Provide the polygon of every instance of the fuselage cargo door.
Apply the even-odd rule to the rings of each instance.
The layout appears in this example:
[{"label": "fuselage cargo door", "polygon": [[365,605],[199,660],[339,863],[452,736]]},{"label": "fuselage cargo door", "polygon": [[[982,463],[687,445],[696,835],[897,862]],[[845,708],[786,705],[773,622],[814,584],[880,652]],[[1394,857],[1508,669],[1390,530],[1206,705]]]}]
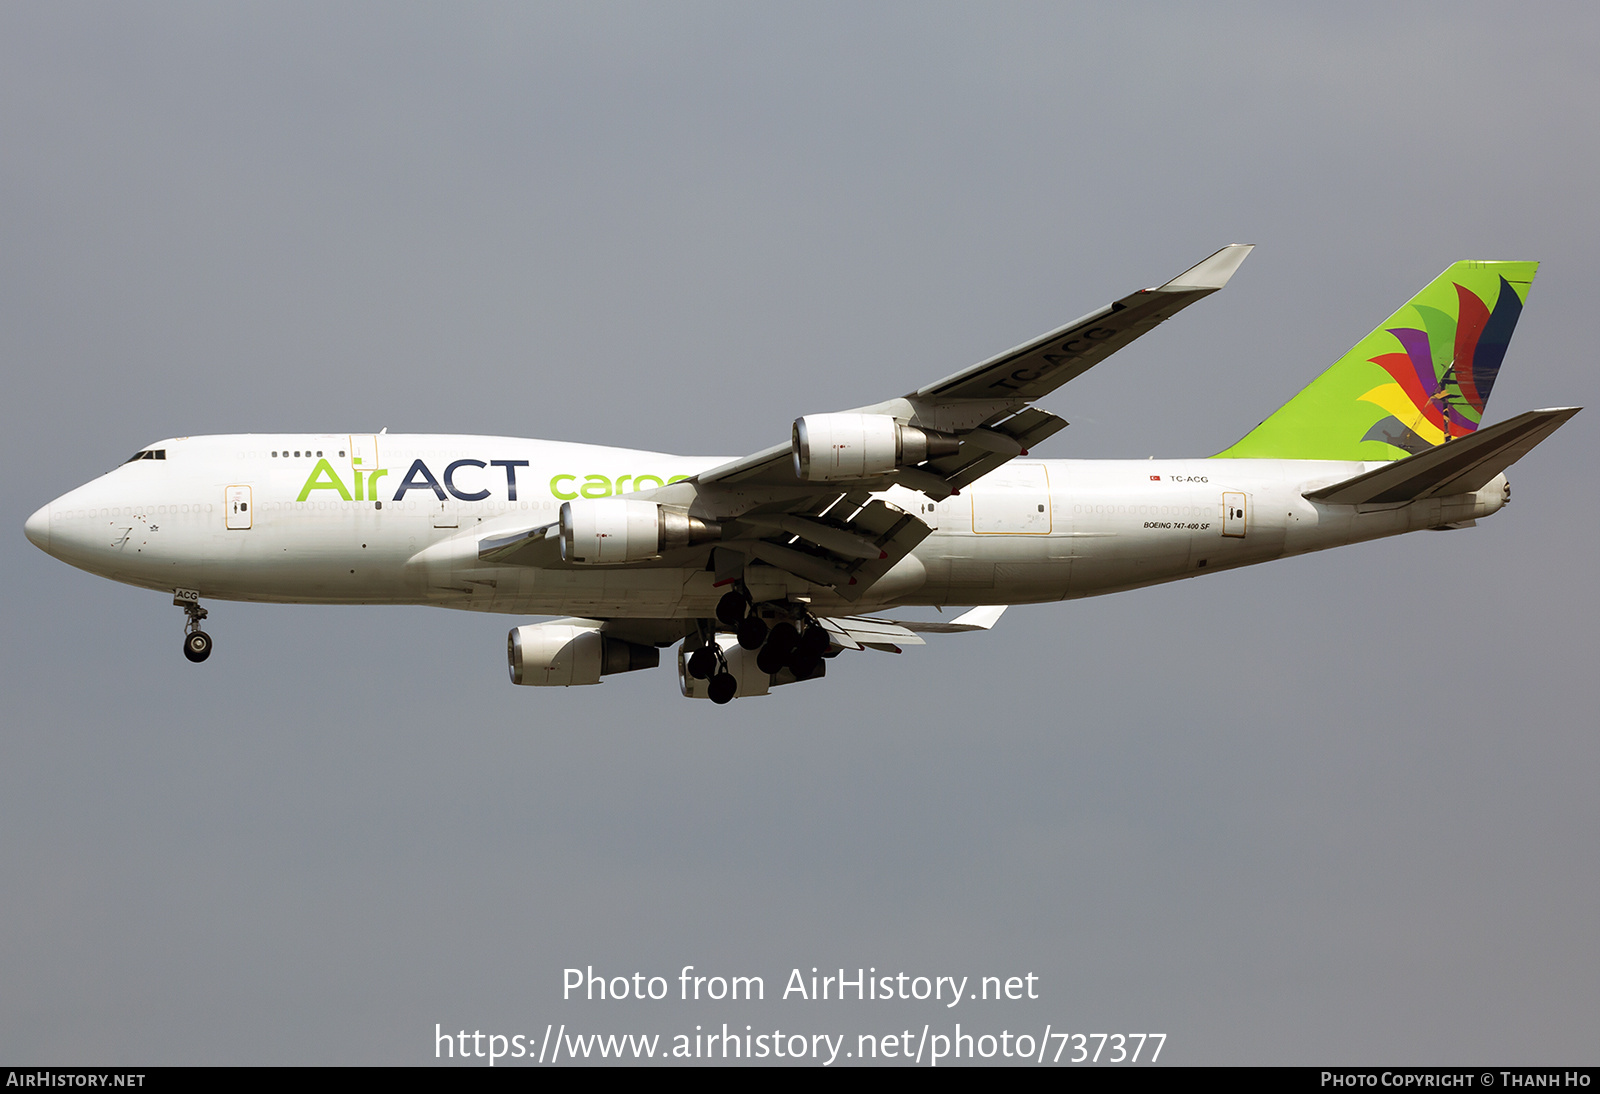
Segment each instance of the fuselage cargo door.
[{"label": "fuselage cargo door", "polygon": [[972,501],[972,529],[977,534],[1049,535],[1053,527],[1048,474],[1044,463],[1011,461],[976,482],[971,489]]},{"label": "fuselage cargo door", "polygon": [[225,496],[226,528],[230,530],[249,530],[253,523],[253,515],[251,511],[251,486],[227,486]]},{"label": "fuselage cargo door", "polygon": [[433,528],[459,528],[459,521],[457,501],[451,496],[442,501],[436,500],[431,503],[433,507]]},{"label": "fuselage cargo door", "polygon": [[380,467],[377,448],[377,439],[375,435],[349,435],[349,455],[352,474],[352,489],[354,500],[378,500],[375,489],[369,493],[366,488],[370,480],[370,473]]},{"label": "fuselage cargo door", "polygon": [[1226,537],[1244,538],[1246,534],[1247,504],[1247,494],[1240,492],[1226,492],[1223,496],[1224,519],[1222,535]]}]

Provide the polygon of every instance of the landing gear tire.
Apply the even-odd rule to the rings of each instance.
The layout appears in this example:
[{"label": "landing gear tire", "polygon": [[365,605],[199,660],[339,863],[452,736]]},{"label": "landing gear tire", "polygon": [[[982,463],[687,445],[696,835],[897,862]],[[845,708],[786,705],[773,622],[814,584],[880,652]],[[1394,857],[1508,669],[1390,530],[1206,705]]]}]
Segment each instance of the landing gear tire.
[{"label": "landing gear tire", "polygon": [[761,672],[771,675],[780,671],[787,662],[787,654],[777,650],[770,640],[767,645],[763,646],[756,658],[757,667]]},{"label": "landing gear tire", "polygon": [[181,591],[175,591],[174,605],[182,607],[186,617],[184,644],[183,649],[185,657],[192,663],[204,662],[210,655],[213,643],[210,637],[200,629],[202,623],[210,613],[199,604],[195,598],[198,594],[191,592],[184,596]]},{"label": "landing gear tire", "polygon": [[736,628],[745,617],[747,605],[745,597],[736,591],[730,591],[721,597],[717,605],[715,614],[718,620],[728,627]]},{"label": "landing gear tire", "polygon": [[813,624],[801,636],[796,648],[800,654],[820,658],[828,649],[830,642],[829,634],[825,628],[819,625]]},{"label": "landing gear tire", "polygon": [[778,673],[788,660],[799,642],[799,635],[792,623],[782,621],[772,627],[757,657],[757,665],[760,670],[769,674]]},{"label": "landing gear tire", "polygon": [[712,702],[721,705],[728,703],[737,695],[737,680],[730,672],[722,672],[711,678],[708,687],[708,696]]},{"label": "landing gear tire", "polygon": [[693,679],[706,679],[712,676],[718,666],[716,656],[710,647],[701,647],[689,655],[686,664],[686,670]]},{"label": "landing gear tire", "polygon": [[185,636],[183,649],[185,657],[193,663],[199,663],[204,661],[210,656],[213,646],[212,638],[203,631],[195,630]]},{"label": "landing gear tire", "polygon": [[821,663],[821,657],[816,655],[809,655],[803,652],[797,652],[788,662],[789,669],[799,681],[806,680],[814,674]]},{"label": "landing gear tire", "polygon": [[752,614],[746,617],[738,623],[736,631],[738,643],[744,650],[755,650],[760,648],[766,640],[768,633],[768,628],[766,623],[758,617]]},{"label": "landing gear tire", "polygon": [[781,621],[772,626],[765,643],[765,648],[775,648],[785,657],[797,647],[801,635],[792,623],[785,621]]}]

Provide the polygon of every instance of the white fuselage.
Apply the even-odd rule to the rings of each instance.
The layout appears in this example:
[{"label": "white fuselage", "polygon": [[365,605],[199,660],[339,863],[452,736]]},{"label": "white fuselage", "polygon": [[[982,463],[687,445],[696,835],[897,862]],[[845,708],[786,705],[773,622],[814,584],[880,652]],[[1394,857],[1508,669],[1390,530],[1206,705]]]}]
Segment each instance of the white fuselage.
[{"label": "white fuselage", "polygon": [[[164,457],[131,461],[51,502],[27,521],[28,538],[62,561],[118,581],[159,590],[191,589],[210,599],[280,602],[423,604],[523,615],[670,618],[708,617],[721,593],[706,569],[491,564],[478,561],[477,541],[491,534],[556,521],[563,501],[652,488],[728,461],[550,441],[475,436],[302,434],[190,437],[150,445]],[[769,566],[752,565],[745,576],[756,600],[808,597],[816,614],[853,614],[895,604],[964,605],[1036,602],[1102,594],[1487,515],[1504,504],[1503,475],[1476,493],[1400,505],[1330,506],[1306,500],[1304,492],[1349,478],[1378,464],[1238,459],[1107,461],[1017,459],[941,503],[899,486],[881,496],[932,525],[930,535],[856,603]]]}]

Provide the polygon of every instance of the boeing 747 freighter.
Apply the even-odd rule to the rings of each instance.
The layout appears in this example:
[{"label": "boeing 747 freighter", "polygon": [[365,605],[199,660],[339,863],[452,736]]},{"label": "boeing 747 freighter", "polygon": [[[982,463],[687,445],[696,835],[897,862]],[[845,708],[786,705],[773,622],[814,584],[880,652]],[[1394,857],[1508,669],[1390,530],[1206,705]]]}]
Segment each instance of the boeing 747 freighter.
[{"label": "boeing 747 freighter", "polygon": [[[172,595],[187,617],[183,653],[195,663],[211,656],[204,601],[425,605],[561,619],[516,626],[507,637],[510,678],[519,685],[572,686],[659,664],[661,649],[676,646],[681,693],[719,703],[822,677],[840,652],[921,644],[923,633],[989,629],[1007,605],[1102,595],[1414,530],[1467,528],[1508,502],[1507,468],[1575,414],[1579,408],[1540,409],[1484,426],[1484,411],[1538,264],[1463,260],[1451,266],[1245,438],[1211,458],[1141,461],[1047,460],[1033,454],[1067,422],[1033,404],[1228,281],[1252,248],[1232,244],[1166,283],[1129,294],[1079,320],[907,395],[852,410],[802,415],[785,441],[743,458],[695,457],[571,443],[484,436],[286,433],[166,438],[140,449],[123,465],[43,506],[26,521],[26,536],[47,553],[87,572]],[[883,613],[920,605],[971,607],[945,624],[896,620]]]}]

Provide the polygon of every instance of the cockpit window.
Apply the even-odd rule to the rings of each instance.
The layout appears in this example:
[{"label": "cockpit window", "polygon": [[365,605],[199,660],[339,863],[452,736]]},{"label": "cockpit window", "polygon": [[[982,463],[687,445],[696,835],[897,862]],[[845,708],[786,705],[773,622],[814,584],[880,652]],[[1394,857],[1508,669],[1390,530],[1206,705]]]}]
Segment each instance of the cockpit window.
[{"label": "cockpit window", "polygon": [[165,460],[167,452],[163,449],[157,449],[155,450],[142,450],[136,453],[124,462],[132,462],[143,459]]}]

